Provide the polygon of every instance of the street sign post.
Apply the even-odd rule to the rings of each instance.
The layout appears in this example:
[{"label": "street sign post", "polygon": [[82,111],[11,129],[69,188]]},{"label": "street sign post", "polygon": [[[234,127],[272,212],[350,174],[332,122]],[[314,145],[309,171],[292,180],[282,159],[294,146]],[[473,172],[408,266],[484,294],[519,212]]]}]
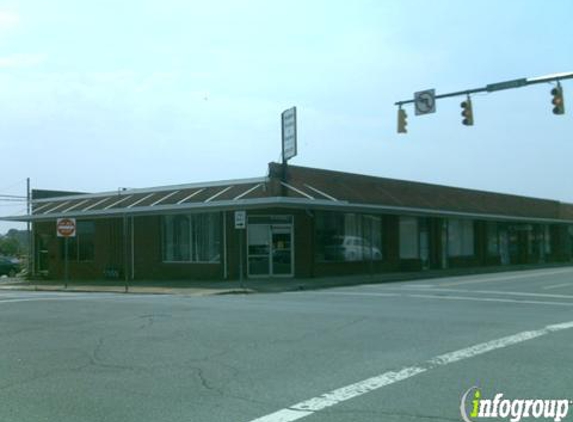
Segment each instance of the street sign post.
[{"label": "street sign post", "polygon": [[291,158],[297,155],[297,130],[296,111],[296,107],[292,107],[292,108],[285,110],[281,115],[282,143],[282,153],[283,163],[285,163]]},{"label": "street sign post", "polygon": [[434,88],[429,90],[419,91],[414,94],[415,108],[415,115],[421,115],[428,114],[437,112],[436,111],[435,92]]},{"label": "street sign post", "polygon": [[240,287],[244,289],[243,280],[243,234],[246,227],[246,211],[242,210],[238,210],[240,211],[235,211],[234,215],[235,219],[235,229],[239,230],[238,236],[239,242],[239,275]]},{"label": "street sign post", "polygon": [[65,263],[64,274],[65,288],[67,289],[69,278],[69,268],[68,239],[71,237],[76,237],[77,226],[75,218],[57,218],[56,225],[57,237],[64,237],[64,265]]}]

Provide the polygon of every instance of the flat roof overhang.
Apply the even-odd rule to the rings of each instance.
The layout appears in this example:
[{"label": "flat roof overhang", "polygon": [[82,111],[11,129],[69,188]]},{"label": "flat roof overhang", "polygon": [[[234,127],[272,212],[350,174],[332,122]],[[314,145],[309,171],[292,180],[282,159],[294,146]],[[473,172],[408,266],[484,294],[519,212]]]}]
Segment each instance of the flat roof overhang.
[{"label": "flat roof overhang", "polygon": [[425,208],[403,207],[369,204],[351,203],[346,201],[280,197],[266,197],[260,198],[216,201],[210,202],[174,204],[110,209],[105,210],[57,212],[47,214],[0,217],[0,220],[20,222],[32,222],[53,221],[57,218],[66,217],[82,219],[99,218],[117,218],[127,216],[138,216],[159,215],[175,213],[264,209],[274,207],[297,209],[342,211],[349,212],[375,213],[457,218],[530,223],[550,223],[573,224],[573,220],[515,216],[499,214],[476,213]]}]

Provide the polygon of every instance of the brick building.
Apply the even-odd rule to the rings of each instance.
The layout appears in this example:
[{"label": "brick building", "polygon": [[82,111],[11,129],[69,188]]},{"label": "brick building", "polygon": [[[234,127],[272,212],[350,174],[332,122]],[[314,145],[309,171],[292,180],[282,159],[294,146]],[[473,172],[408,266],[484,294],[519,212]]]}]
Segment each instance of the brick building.
[{"label": "brick building", "polygon": [[[293,166],[289,165],[285,173],[281,164],[271,163],[267,175],[261,178],[183,185],[92,194],[34,190],[32,215],[7,217],[9,221],[33,221],[34,257],[34,272],[52,278],[62,278],[64,265],[63,239],[56,236],[56,218],[72,217],[77,219],[77,237],[68,241],[70,277],[83,279],[126,278],[131,280],[158,279],[237,279],[241,267],[245,277],[305,277],[482,266],[571,262],[573,258],[573,205],[547,200]],[[235,211],[247,211],[246,229],[235,229]]]}]

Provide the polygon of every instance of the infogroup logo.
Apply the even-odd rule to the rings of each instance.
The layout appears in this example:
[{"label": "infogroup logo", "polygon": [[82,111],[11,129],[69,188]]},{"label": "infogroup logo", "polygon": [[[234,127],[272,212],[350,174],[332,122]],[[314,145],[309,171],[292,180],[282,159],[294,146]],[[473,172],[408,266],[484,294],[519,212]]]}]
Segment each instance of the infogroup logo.
[{"label": "infogroup logo", "polygon": [[568,399],[504,399],[504,393],[496,393],[492,399],[483,398],[481,389],[474,386],[466,391],[462,396],[461,401],[460,410],[462,418],[465,422],[474,422],[482,419],[489,418],[508,419],[512,422],[519,422],[523,419],[527,418],[534,419],[548,419],[552,418],[554,422],[559,422],[566,417],[573,402]]}]

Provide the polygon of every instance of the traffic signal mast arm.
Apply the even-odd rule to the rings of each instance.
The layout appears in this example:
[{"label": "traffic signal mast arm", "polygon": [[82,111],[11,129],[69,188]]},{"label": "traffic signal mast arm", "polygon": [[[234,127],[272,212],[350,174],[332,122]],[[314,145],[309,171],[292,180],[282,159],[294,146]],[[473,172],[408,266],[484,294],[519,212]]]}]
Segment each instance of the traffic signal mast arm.
[{"label": "traffic signal mast arm", "polygon": [[[466,90],[443,94],[435,95],[435,100],[439,99],[457,96],[466,95],[483,92],[491,92],[522,87],[535,84],[564,80],[573,78],[573,72],[563,73],[532,78],[525,78],[490,84],[485,87]],[[396,101],[394,105],[401,106],[405,104],[415,103],[414,99],[409,100]]]}]

